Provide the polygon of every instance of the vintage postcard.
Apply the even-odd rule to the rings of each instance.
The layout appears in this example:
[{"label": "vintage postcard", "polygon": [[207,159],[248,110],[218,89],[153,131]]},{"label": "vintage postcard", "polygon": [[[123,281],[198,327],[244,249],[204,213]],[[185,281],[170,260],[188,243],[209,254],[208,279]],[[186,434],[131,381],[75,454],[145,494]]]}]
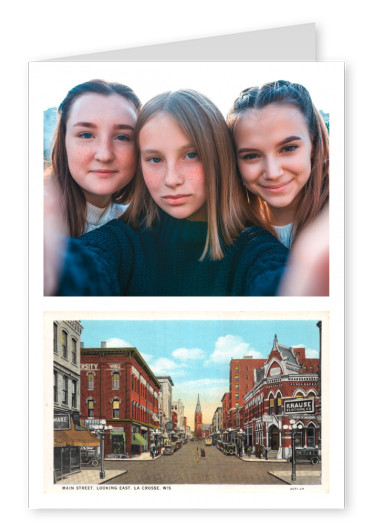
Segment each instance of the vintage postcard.
[{"label": "vintage postcard", "polygon": [[329,396],[343,392],[342,381],[329,382],[330,350],[328,312],[182,312],[178,314],[165,312],[77,312],[46,312],[44,316],[44,372],[43,379],[44,409],[43,469],[40,473],[44,494],[58,507],[85,507],[93,504],[105,507],[167,507],[173,498],[179,507],[228,507],[228,495],[238,496],[242,508],[262,506],[282,493],[285,507],[311,507],[312,495],[323,504],[336,491],[342,452],[332,451],[340,442],[341,434],[335,427],[343,421],[343,411]]}]

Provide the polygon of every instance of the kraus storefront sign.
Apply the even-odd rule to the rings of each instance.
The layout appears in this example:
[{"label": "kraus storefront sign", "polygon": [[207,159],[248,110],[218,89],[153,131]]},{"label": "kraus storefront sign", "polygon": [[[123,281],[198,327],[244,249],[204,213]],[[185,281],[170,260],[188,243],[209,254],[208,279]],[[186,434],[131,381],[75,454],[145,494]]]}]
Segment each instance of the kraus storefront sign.
[{"label": "kraus storefront sign", "polygon": [[314,413],[314,399],[298,399],[296,400],[284,401],[284,408],[285,414],[306,413]]}]

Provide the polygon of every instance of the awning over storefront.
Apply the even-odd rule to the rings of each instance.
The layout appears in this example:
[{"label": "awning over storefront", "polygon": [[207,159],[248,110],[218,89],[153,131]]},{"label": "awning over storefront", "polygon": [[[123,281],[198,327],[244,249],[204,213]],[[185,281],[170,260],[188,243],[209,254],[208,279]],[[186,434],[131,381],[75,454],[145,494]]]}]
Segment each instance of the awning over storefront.
[{"label": "awning over storefront", "polygon": [[70,430],[54,430],[54,447],[77,446],[99,446],[100,444],[99,440],[89,431],[85,428],[75,426],[73,422]]},{"label": "awning over storefront", "polygon": [[149,443],[138,433],[132,433],[132,444],[137,445],[146,445]]}]

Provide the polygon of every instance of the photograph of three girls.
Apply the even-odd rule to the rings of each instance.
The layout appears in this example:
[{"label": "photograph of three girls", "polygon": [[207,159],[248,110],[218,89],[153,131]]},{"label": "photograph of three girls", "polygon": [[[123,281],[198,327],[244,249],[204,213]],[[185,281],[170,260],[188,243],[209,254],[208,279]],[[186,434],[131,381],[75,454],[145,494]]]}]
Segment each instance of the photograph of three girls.
[{"label": "photograph of three girls", "polygon": [[58,122],[51,158],[45,177],[45,228],[44,245],[45,295],[80,296],[224,296],[329,295],[329,160],[328,129],[305,87],[289,81],[281,80],[247,88],[240,93],[225,117],[211,100],[199,92],[189,89],[162,93],[142,103],[132,89],[123,84],[94,79],[72,87],[58,108]]}]

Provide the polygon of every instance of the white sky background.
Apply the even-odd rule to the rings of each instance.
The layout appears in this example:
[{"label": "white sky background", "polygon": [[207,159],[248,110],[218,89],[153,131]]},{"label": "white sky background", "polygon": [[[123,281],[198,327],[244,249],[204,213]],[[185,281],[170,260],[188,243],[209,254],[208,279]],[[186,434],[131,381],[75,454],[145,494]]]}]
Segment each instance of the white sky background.
[{"label": "white sky background", "polygon": [[317,108],[329,113],[338,95],[338,90],[342,91],[342,86],[338,89],[335,76],[337,71],[334,63],[294,62],[283,63],[231,62],[80,62],[45,62],[31,65],[31,72],[38,71],[35,80],[38,84],[38,90],[44,109],[58,106],[71,88],[80,83],[96,78],[123,83],[130,86],[144,103],[154,96],[164,91],[188,88],[198,90],[210,98],[219,108],[225,116],[232,103],[242,90],[248,87],[282,79],[300,83],[308,89]]}]

